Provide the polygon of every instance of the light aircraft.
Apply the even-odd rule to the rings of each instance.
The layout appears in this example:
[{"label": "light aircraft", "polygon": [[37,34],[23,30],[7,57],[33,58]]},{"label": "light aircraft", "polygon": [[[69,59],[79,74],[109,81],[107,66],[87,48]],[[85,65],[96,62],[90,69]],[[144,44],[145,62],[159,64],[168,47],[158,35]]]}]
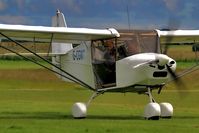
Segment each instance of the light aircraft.
[{"label": "light aircraft", "polygon": [[[160,93],[163,86],[170,80],[177,80],[178,76],[174,73],[177,65],[175,60],[162,53],[161,47],[160,43],[176,43],[195,42],[199,41],[199,30],[175,30],[171,31],[167,30],[117,30],[113,28],[101,29],[77,28],[71,28],[67,27],[63,13],[57,10],[57,14],[53,18],[52,27],[38,26],[12,25],[0,24],[0,32],[1,38],[7,39],[15,43],[26,50],[30,53],[49,63],[53,67],[51,69],[34,60],[27,58],[26,56],[4,46],[1,47],[41,66],[53,72],[65,81],[69,80],[79,84],[93,91],[93,94],[90,98],[87,103],[83,103],[79,102],[74,104],[72,108],[72,114],[74,118],[85,118],[87,115],[87,108],[92,100],[101,94],[109,92],[115,92],[120,93],[133,92],[141,94],[146,94],[149,98],[149,102],[146,106],[144,112],[144,118],[148,119],[171,118],[173,115],[173,108],[171,104],[166,102],[158,104],[154,99],[152,95],[152,90],[159,89],[158,93]],[[48,61],[39,54],[36,53],[25,47],[16,40],[49,42],[52,47],[52,62]],[[77,44],[74,48],[73,44]]]}]

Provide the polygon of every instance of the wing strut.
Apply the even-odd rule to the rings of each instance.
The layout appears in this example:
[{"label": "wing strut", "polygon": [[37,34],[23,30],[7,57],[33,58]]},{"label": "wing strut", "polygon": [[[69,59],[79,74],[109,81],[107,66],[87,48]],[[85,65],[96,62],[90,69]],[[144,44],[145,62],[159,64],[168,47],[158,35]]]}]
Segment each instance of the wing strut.
[{"label": "wing strut", "polygon": [[[23,45],[9,37],[0,32],[0,36],[1,35],[9,40],[13,42],[24,49],[31,53],[42,60],[46,62],[52,66],[58,69],[62,72],[66,74],[67,75],[69,75],[67,76],[63,75],[63,74],[57,72],[45,66],[40,63],[39,63],[32,59],[30,59],[20,54],[19,53],[7,48],[3,46],[0,46],[1,47],[11,52],[16,54],[21,57],[38,65],[57,74],[74,82],[83,86],[84,87],[88,88],[92,90],[95,90],[87,84],[80,80],[64,70],[52,63],[46,59],[42,57],[36,53],[25,47]],[[69,76],[70,76],[71,77],[67,77]]]},{"label": "wing strut", "polygon": [[54,35],[52,32],[50,43],[50,45],[48,49],[47,57],[49,57],[50,50],[52,47],[52,43]]}]

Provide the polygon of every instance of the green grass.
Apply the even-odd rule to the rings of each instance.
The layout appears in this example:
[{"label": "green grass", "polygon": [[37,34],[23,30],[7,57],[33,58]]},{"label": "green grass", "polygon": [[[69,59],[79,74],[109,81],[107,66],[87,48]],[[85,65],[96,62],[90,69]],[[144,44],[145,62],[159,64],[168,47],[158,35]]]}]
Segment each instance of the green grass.
[{"label": "green grass", "polygon": [[[161,95],[157,95],[157,91],[154,91],[154,96],[158,102],[170,102],[174,107],[174,117],[171,119],[161,119],[158,121],[152,121],[144,120],[142,116],[145,106],[149,101],[148,97],[144,95],[140,95],[132,93],[121,94],[119,93],[106,93],[96,98],[91,104],[88,111],[88,118],[77,120],[72,118],[71,111],[72,105],[76,102],[87,102],[92,93],[92,92],[73,83],[66,83],[57,79],[55,75],[28,62],[17,62],[3,61],[4,67],[0,65],[0,132],[5,133],[77,133],[94,133],[107,133],[111,132],[116,133],[126,132],[151,133],[166,133],[170,132],[175,133],[199,132],[199,90],[198,79],[197,77],[198,73],[187,76],[183,79],[187,82],[189,86],[187,92],[178,93],[174,85],[170,84],[162,91]],[[11,66],[8,70],[7,66]]]},{"label": "green grass", "polygon": [[179,70],[184,69],[182,70],[189,68],[190,68],[197,65],[196,61],[177,61],[177,69],[181,69]]},{"label": "green grass", "polygon": [[[20,60],[4,60],[0,59],[0,67],[1,71],[3,69],[17,69],[15,68],[20,69],[38,69],[42,68],[38,65],[28,61]],[[38,63],[42,63],[41,64],[49,66],[47,63],[41,61]]]},{"label": "green grass", "polygon": [[169,47],[167,53],[168,56],[173,58],[174,59],[178,61],[194,61],[197,59],[195,58],[199,56],[199,52],[196,53],[192,51],[192,45],[172,45],[170,46]]},{"label": "green grass", "polygon": [[156,99],[161,102],[166,100],[173,104],[175,111],[175,116],[173,119],[169,120],[160,119],[159,121],[148,121],[143,119],[142,115],[144,107],[149,100],[146,96],[134,94],[106,94],[94,100],[91,105],[88,112],[88,118],[81,120],[76,120],[72,118],[70,109],[73,103],[77,101],[86,101],[91,93],[83,88],[77,86],[69,85],[71,87],[66,87],[61,89],[62,85],[58,84],[53,87],[61,87],[57,89],[56,88],[40,90],[36,88],[34,89],[21,90],[23,89],[16,90],[8,89],[10,90],[0,89],[0,132],[6,133],[7,132],[18,132],[22,133],[29,132],[46,132],[50,133],[61,132],[133,132],[179,132],[199,132],[199,111],[198,98],[199,94],[190,92],[186,97],[182,99],[179,94],[175,92],[165,91],[162,95],[158,96],[155,94]]}]

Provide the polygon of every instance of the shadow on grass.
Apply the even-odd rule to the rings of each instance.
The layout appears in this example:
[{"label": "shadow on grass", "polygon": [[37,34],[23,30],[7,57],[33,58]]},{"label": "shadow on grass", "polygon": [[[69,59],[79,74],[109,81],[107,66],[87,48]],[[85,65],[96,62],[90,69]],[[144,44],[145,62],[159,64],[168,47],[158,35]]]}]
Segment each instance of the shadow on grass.
[{"label": "shadow on grass", "polygon": [[72,116],[69,115],[56,112],[1,112],[0,115],[0,119],[53,119],[51,120],[56,119],[54,120],[58,119],[56,120],[63,119],[72,119]]},{"label": "shadow on grass", "polygon": [[130,116],[127,116],[123,115],[125,116],[116,115],[112,116],[100,115],[90,115],[85,119],[99,120],[143,120],[144,118],[140,116],[132,116],[134,115]]},{"label": "shadow on grass", "polygon": [[[42,120],[43,119],[60,120],[66,120],[75,119],[72,116],[72,115],[60,113],[58,112],[1,112],[0,115],[0,119],[38,119]],[[144,119],[140,116],[118,116],[120,115],[116,116],[117,115],[113,116],[99,115],[88,115],[86,119],[91,120],[142,120]]]},{"label": "shadow on grass", "polygon": [[[52,120],[71,120],[75,119],[70,114],[66,114],[58,112],[0,112],[0,119],[32,119],[43,120],[47,119]],[[109,115],[111,116],[105,115],[88,115],[86,119],[87,120],[125,120],[143,120],[145,119],[141,116],[125,115],[122,116],[118,114],[119,115]],[[171,119],[184,119],[182,120],[190,119],[194,120],[195,119],[199,119],[199,116],[195,115],[197,116],[175,116]]]},{"label": "shadow on grass", "polygon": [[199,116],[197,115],[193,116],[174,116],[173,119],[182,119],[187,120],[185,119],[190,119],[194,120],[195,119],[199,119]]}]

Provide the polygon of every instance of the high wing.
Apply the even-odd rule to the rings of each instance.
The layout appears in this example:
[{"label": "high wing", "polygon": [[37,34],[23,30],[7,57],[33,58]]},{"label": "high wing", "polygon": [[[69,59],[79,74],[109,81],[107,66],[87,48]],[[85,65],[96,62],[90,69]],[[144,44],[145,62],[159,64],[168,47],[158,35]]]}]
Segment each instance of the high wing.
[{"label": "high wing", "polygon": [[160,38],[160,43],[194,43],[199,42],[199,30],[176,30],[166,31],[156,30]]},{"label": "high wing", "polygon": [[[198,44],[199,42],[199,30],[176,30],[166,31],[156,30],[158,34],[159,38],[160,44],[167,44],[165,45],[172,44]],[[195,65],[191,66],[191,67],[184,70],[184,71],[177,75],[177,78],[179,78],[183,76],[193,72],[197,70],[199,70],[199,61],[198,54],[196,52],[198,51],[195,51],[195,57],[196,55],[195,63],[196,61]]]},{"label": "high wing", "polygon": [[58,27],[54,27],[36,26],[32,26],[18,25],[14,25],[0,24],[0,33],[7,36],[8,37],[16,39],[29,40],[33,40],[33,38],[37,39],[37,41],[44,41],[48,42],[53,39],[53,41],[58,42],[67,42],[70,40],[84,41],[91,40],[108,38],[115,37],[119,37],[119,33],[114,29],[113,28],[107,29],[98,29],[78,28],[74,28]]}]

